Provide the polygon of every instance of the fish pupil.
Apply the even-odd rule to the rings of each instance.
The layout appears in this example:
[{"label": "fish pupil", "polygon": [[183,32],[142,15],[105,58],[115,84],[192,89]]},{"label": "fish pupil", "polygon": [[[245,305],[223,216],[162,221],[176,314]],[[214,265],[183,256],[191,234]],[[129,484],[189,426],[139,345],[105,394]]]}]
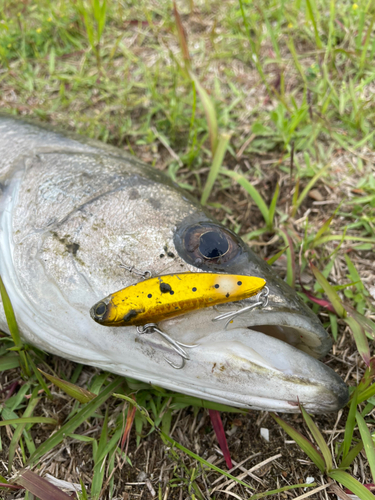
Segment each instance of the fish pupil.
[{"label": "fish pupil", "polygon": [[99,304],[98,305],[95,310],[95,314],[98,316],[102,316],[105,312],[106,310],[106,306],[103,302]]},{"label": "fish pupil", "polygon": [[224,255],[228,252],[229,248],[228,240],[224,235],[214,231],[210,231],[205,233],[200,236],[199,251],[202,256],[207,259],[214,259],[220,257]]}]

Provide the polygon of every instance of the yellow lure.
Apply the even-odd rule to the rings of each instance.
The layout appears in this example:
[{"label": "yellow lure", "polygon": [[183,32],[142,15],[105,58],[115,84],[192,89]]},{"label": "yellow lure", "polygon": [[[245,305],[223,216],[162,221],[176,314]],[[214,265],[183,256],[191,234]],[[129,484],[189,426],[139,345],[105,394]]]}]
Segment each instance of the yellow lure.
[{"label": "yellow lure", "polygon": [[256,295],[267,284],[264,279],[248,276],[239,275],[204,273],[182,273],[161,276],[148,279],[130,286],[110,295],[93,306],[90,312],[93,319],[100,324],[108,326],[140,326],[149,323],[154,323],[198,309],[228,302],[237,301]]}]

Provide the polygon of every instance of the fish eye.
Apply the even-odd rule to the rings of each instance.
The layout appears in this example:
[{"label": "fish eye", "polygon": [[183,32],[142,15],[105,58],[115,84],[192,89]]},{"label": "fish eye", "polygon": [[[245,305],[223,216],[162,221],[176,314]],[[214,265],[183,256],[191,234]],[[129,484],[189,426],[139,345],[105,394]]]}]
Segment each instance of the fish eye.
[{"label": "fish eye", "polygon": [[105,303],[104,302],[100,302],[95,308],[94,312],[96,317],[97,317],[101,318],[105,313],[107,308]]},{"label": "fish eye", "polygon": [[242,246],[238,237],[230,231],[218,224],[206,222],[190,225],[181,235],[176,242],[176,247],[179,251],[180,256],[184,258],[187,262],[203,269],[209,267],[213,269],[226,264],[230,264],[234,258],[243,252]]},{"label": "fish eye", "polygon": [[201,235],[199,239],[199,245],[198,249],[200,253],[204,258],[209,259],[213,259],[218,258],[226,254],[229,250],[229,244],[227,239],[225,235],[219,232],[211,230]]}]

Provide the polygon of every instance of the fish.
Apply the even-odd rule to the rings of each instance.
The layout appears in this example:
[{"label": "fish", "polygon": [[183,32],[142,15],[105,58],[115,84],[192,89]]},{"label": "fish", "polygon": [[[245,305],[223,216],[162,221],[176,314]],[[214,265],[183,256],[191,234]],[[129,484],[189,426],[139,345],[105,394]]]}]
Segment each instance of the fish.
[{"label": "fish", "polygon": [[[232,231],[219,223],[192,197],[163,173],[116,147],[10,116],[0,116],[0,273],[13,306],[21,335],[25,342],[58,356],[188,395],[240,408],[295,413],[301,403],[310,414],[336,411],[348,402],[348,389],[340,377],[320,360],[329,352],[332,342],[316,315],[284,281]],[[215,273],[258,277],[267,282],[268,301],[254,302],[254,297],[194,310],[158,321],[157,328],[141,335],[136,326],[113,327],[104,326],[92,320],[89,310],[103,298],[141,281],[148,271],[154,277],[187,273]],[[157,331],[165,332],[177,345],[194,345],[182,370],[172,367],[179,361],[179,353]],[[4,311],[0,306],[0,329],[9,333]],[[219,320],[229,314],[231,322]]]}]

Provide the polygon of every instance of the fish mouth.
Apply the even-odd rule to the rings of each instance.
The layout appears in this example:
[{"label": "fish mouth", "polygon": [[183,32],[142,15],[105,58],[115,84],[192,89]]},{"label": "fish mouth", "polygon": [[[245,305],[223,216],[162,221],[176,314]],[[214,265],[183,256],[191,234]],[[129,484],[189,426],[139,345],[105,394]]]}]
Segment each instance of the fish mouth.
[{"label": "fish mouth", "polygon": [[[189,351],[191,359],[186,365],[186,380],[181,380],[181,384],[185,384],[190,370],[203,371],[206,385],[198,387],[202,398],[202,389],[206,398],[225,404],[246,408],[294,413],[299,411],[299,404],[303,405],[306,410],[314,414],[336,411],[346,404],[349,396],[347,386],[334,371],[317,359],[325,355],[331,347],[331,340],[318,320],[312,325],[310,318],[292,311],[260,311],[237,317],[225,330],[225,322],[219,327],[207,317],[202,319],[202,314],[191,314],[188,320],[190,335],[182,337],[184,342],[198,344],[198,347]],[[181,323],[173,329],[171,324],[164,326],[181,340],[179,333],[185,327]],[[188,392],[193,393],[193,387],[190,383]],[[181,387],[182,393],[187,389]]]}]

